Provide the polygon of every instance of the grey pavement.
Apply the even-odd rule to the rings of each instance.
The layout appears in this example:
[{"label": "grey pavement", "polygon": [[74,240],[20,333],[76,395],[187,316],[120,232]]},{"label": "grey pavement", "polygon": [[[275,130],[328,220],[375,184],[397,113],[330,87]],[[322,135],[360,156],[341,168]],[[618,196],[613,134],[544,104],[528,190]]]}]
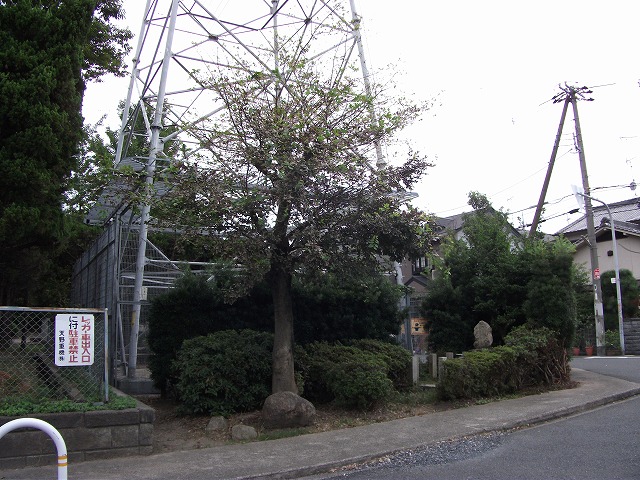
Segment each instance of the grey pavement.
[{"label": "grey pavement", "polygon": [[[397,452],[475,434],[530,425],[577,413],[640,394],[640,384],[574,368],[571,377],[580,384],[577,388],[546,393],[364,426],[282,439],[152,455],[68,464],[68,480],[151,479],[280,479],[299,478],[330,471],[335,468],[378,458]],[[0,479],[56,479],[56,467],[47,467],[31,468],[0,472]]]}]

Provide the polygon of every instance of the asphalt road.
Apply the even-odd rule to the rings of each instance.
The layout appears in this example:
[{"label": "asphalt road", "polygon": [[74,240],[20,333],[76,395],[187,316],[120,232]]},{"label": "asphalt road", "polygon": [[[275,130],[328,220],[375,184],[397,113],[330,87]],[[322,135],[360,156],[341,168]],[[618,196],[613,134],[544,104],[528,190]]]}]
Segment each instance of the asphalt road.
[{"label": "asphalt road", "polygon": [[[478,479],[613,479],[640,479],[640,397],[633,398],[530,428],[484,435],[477,435],[453,442],[445,442],[422,450],[408,451],[379,461],[352,473],[322,477],[326,479],[366,479],[370,480],[411,479],[439,479],[443,480]],[[576,359],[571,363],[575,367],[640,383],[640,357],[590,357]]]},{"label": "asphalt road", "polygon": [[572,367],[578,368],[638,383],[640,383],[640,356],[636,356],[624,357],[620,356],[590,357],[583,356],[574,358],[571,363]]}]

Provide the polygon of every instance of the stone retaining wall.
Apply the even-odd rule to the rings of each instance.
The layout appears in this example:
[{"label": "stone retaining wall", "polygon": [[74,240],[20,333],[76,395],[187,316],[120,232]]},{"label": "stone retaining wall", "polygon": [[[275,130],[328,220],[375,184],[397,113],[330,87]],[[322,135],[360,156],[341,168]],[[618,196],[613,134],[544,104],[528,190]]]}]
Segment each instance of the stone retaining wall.
[{"label": "stone retaining wall", "polygon": [[[69,463],[116,457],[151,454],[153,447],[153,424],[156,411],[138,401],[137,407],[123,410],[113,410],[30,415],[29,418],[38,418],[50,424],[60,432],[67,447]],[[4,436],[0,441],[0,470],[57,464],[57,453],[53,440],[44,432],[33,429],[19,429]],[[19,417],[0,416],[0,426]]]}]

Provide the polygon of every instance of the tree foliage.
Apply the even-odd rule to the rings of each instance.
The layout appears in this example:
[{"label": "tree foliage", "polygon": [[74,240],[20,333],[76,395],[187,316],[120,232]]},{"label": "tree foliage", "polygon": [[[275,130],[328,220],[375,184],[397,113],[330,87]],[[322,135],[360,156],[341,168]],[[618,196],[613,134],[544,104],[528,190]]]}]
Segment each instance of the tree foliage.
[{"label": "tree foliage", "polygon": [[[299,57],[286,62],[287,79],[282,78],[277,71],[272,75],[222,74],[208,81],[208,87],[215,90],[224,103],[224,114],[199,134],[206,152],[194,163],[183,163],[176,169],[173,181],[176,186],[154,211],[155,217],[167,219],[170,225],[180,225],[192,241],[206,242],[215,257],[233,259],[242,264],[248,285],[266,276],[272,289],[275,317],[274,362],[274,391],[296,391],[293,372],[293,305],[291,295],[292,277],[310,272],[331,271],[346,275],[380,270],[382,257],[397,261],[413,249],[424,248],[430,238],[425,216],[415,209],[403,206],[398,191],[411,188],[424,172],[429,163],[412,151],[403,163],[376,170],[370,165],[376,143],[385,141],[419,114],[421,108],[399,102],[384,104],[381,92],[371,95],[360,94],[355,82],[339,71],[325,77]],[[379,112],[376,123],[371,120],[371,108],[375,105]]]},{"label": "tree foliage", "polygon": [[131,49],[129,42],[133,37],[131,31],[125,28],[121,28],[114,24],[114,20],[120,20],[124,18],[124,14],[122,6],[122,0],[94,0],[95,8],[88,36],[88,42],[84,43],[83,58],[83,78],[87,81],[95,81],[99,82],[104,75],[111,74],[121,77],[126,74],[124,59]]},{"label": "tree foliage", "polygon": [[294,321],[295,327],[294,336],[296,343],[303,345],[316,341],[346,341],[356,339],[368,339],[385,340],[398,332],[402,313],[399,307],[399,300],[402,293],[398,287],[390,282],[389,278],[381,276],[354,278],[340,278],[327,273],[320,278],[313,280],[307,278],[294,281],[293,286]]},{"label": "tree foliage", "polygon": [[526,275],[526,299],[523,306],[528,325],[534,328],[548,328],[558,333],[562,343],[566,348],[571,345],[575,331],[577,314],[576,291],[573,257],[574,246],[564,239],[559,239],[550,244],[539,240],[527,242],[521,256]]},{"label": "tree foliage", "polygon": [[550,245],[538,239],[523,238],[511,227],[505,214],[492,209],[486,198],[480,194],[471,193],[469,202],[477,209],[464,217],[463,238],[448,237],[443,241],[443,274],[434,281],[422,305],[423,314],[428,321],[429,337],[432,347],[437,350],[465,351],[473,347],[473,328],[481,319],[492,326],[494,343],[500,344],[513,327],[527,323],[533,327],[547,327],[557,331],[564,344],[570,342],[573,336],[576,314],[573,264],[570,244],[562,239]]},{"label": "tree foliage", "polygon": [[[604,316],[606,330],[619,330],[617,293],[615,283],[612,283],[612,279],[615,279],[615,271],[605,271],[601,276]],[[638,313],[638,303],[640,296],[640,288],[632,272],[627,269],[620,269],[619,271],[621,298],[623,318],[629,318],[636,317]]]},{"label": "tree foliage", "polygon": [[78,148],[83,135],[81,110],[85,79],[93,79],[105,72],[116,72],[122,65],[122,60],[128,49],[125,44],[129,37],[127,33],[110,25],[110,20],[120,16],[120,0],[70,0],[65,2],[18,0],[8,0],[0,3],[0,167],[3,173],[0,183],[0,269],[5,273],[0,285],[0,299],[14,303],[33,303],[39,286],[27,275],[28,281],[19,281],[22,270],[27,264],[46,266],[52,255],[51,249],[61,242],[66,228],[62,205],[72,171],[76,169]]}]

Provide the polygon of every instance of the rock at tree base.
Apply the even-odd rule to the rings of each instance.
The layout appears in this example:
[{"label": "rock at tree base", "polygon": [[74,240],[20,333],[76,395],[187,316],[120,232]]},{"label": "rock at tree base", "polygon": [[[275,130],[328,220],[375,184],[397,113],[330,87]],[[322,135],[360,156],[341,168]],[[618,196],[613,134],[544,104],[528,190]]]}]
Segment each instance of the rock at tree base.
[{"label": "rock at tree base", "polygon": [[301,427],[312,425],[315,421],[316,411],[312,403],[305,399],[291,392],[279,392],[269,396],[265,401],[262,410],[262,419],[265,427],[271,429]]},{"label": "rock at tree base", "polygon": [[232,426],[232,439],[240,441],[247,440],[255,440],[258,436],[257,432],[255,428],[250,426],[240,424]]},{"label": "rock at tree base", "polygon": [[207,433],[208,432],[225,431],[228,427],[228,421],[222,416],[217,416],[211,418],[206,428]]},{"label": "rock at tree base", "polygon": [[490,325],[484,321],[480,321],[474,328],[474,335],[475,339],[474,344],[474,348],[477,349],[487,348],[491,346],[493,342],[492,329]]}]

